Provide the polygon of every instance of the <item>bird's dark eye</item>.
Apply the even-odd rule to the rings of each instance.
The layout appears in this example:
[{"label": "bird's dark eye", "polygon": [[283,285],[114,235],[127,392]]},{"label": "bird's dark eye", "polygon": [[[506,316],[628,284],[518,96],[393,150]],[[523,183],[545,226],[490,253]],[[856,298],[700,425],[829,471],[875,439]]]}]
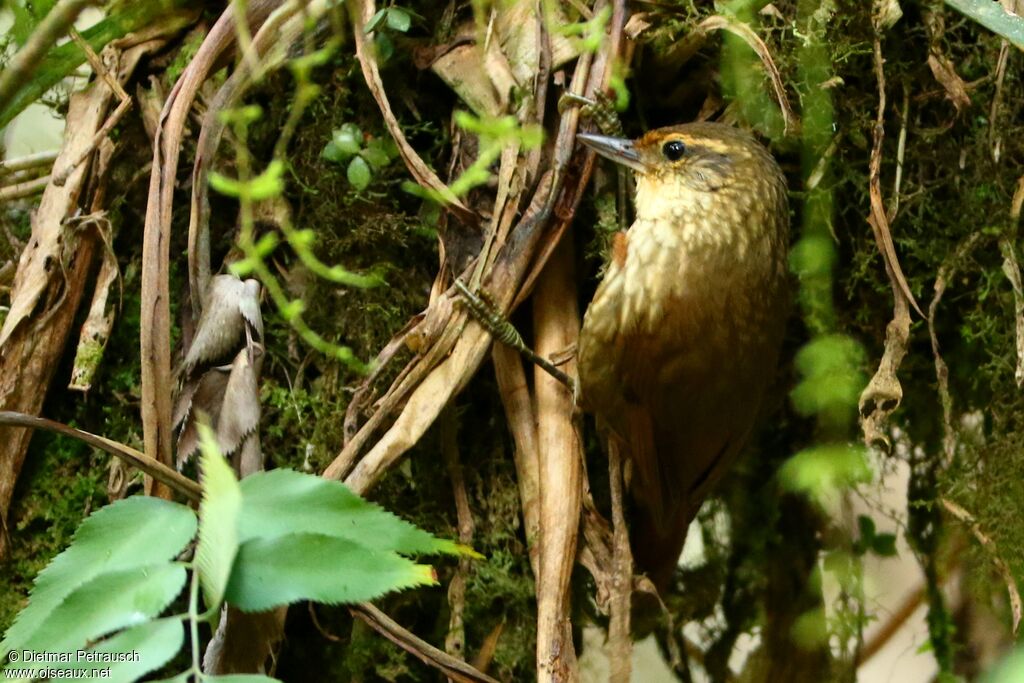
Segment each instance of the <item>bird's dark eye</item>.
[{"label": "bird's dark eye", "polygon": [[686,151],[686,146],[681,140],[672,140],[665,143],[662,148],[663,155],[670,161],[675,161],[681,158]]}]

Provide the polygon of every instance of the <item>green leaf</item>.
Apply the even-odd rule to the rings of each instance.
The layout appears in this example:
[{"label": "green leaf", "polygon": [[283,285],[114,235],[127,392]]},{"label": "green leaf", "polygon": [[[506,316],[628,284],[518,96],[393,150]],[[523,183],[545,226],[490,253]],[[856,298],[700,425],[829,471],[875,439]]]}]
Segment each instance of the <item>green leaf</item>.
[{"label": "green leaf", "polygon": [[124,683],[132,683],[147,673],[163,666],[180,650],[184,640],[184,625],[179,618],[167,618],[144,623],[126,630],[100,643],[86,651],[91,658],[69,664],[47,664],[48,667],[59,670],[80,670],[92,668],[109,668],[109,676],[105,675],[101,680]]},{"label": "green leaf", "polygon": [[162,679],[154,683],[190,683],[192,679],[191,676],[191,671],[186,671],[171,678]]},{"label": "green leaf", "polygon": [[819,647],[828,641],[829,633],[826,616],[823,609],[817,607],[798,616],[792,627],[792,637],[795,643],[809,651]]},{"label": "green leaf", "polygon": [[410,14],[400,7],[393,6],[387,10],[387,24],[389,28],[398,32],[403,33],[407,32],[411,25],[411,18]]},{"label": "green leaf", "polygon": [[873,538],[872,549],[874,553],[882,557],[893,557],[897,555],[896,544],[896,537],[894,534],[886,533],[877,535]]},{"label": "green leaf", "polygon": [[334,145],[342,159],[346,159],[358,153],[362,147],[363,139],[363,135],[361,130],[357,125],[350,123],[346,123],[333,132],[331,141]]},{"label": "green leaf", "polygon": [[[108,9],[106,17],[90,28],[81,32],[84,39],[98,54],[108,42],[119,38],[143,26],[150,27],[158,22],[166,27],[184,26],[194,19],[190,13],[181,11],[187,0],[162,0],[158,2],[130,2],[121,7]],[[61,45],[49,49],[34,73],[7,102],[0,103],[0,128],[4,127],[19,113],[86,61],[85,55],[75,42],[69,41]]]},{"label": "green leaf", "polygon": [[794,406],[803,416],[824,413],[837,418],[847,413],[855,406],[864,382],[860,369],[864,353],[857,342],[843,335],[825,335],[813,339],[797,353],[795,363],[803,378],[791,394]]},{"label": "green leaf", "polygon": [[246,181],[231,178],[215,172],[209,173],[209,184],[216,191],[227,196],[238,198],[243,197],[257,201],[279,196],[284,189],[283,176],[285,168],[282,161],[275,159],[269,163],[264,172]]},{"label": "green leaf", "polygon": [[260,472],[244,479],[240,485],[243,500],[239,531],[239,542],[285,536],[292,533],[315,533],[349,540],[377,551],[392,551],[407,555],[427,555],[440,554],[480,556],[467,547],[449,540],[440,539],[353,493],[342,483],[285,469],[278,469],[268,472]]},{"label": "green leaf", "polygon": [[1008,41],[1019,49],[1024,49],[1024,19],[1005,10],[999,3],[992,0],[946,0],[947,4]]},{"label": "green leaf", "polygon": [[187,579],[186,565],[179,563],[166,563],[102,574],[73,591],[26,640],[20,644],[19,649],[53,652],[72,652],[85,647],[88,642],[120,629],[146,622],[160,614],[181,591]]},{"label": "green leaf", "polygon": [[780,482],[789,490],[803,493],[820,504],[824,503],[839,492],[856,484],[870,481],[872,473],[862,448],[841,444],[827,444],[810,448],[798,453],[785,462],[779,470]]},{"label": "green leaf", "polygon": [[380,148],[368,147],[360,152],[360,156],[370,164],[374,170],[380,170],[384,168],[389,164],[391,160],[385,151]]},{"label": "green leaf", "polygon": [[84,520],[76,532],[70,546],[56,557],[37,577],[28,605],[17,617],[0,644],[0,661],[13,649],[20,649],[71,593],[101,574],[153,565],[168,561],[180,554],[196,533],[196,517],[189,507],[155,498],[136,496],[119,501],[100,509]]},{"label": "green leaf", "polygon": [[347,178],[350,184],[359,191],[364,190],[370,183],[372,179],[372,173],[366,161],[361,156],[356,156],[351,161],[347,169]]},{"label": "green leaf", "polygon": [[1020,647],[1016,652],[1006,657],[999,666],[983,679],[984,683],[1018,683],[1024,680],[1024,647]]},{"label": "green leaf", "polygon": [[221,603],[231,572],[232,565],[239,546],[239,516],[242,506],[242,496],[240,488],[232,470],[219,450],[215,436],[207,424],[200,422],[198,426],[199,430],[201,453],[200,463],[203,497],[200,507],[199,542],[196,554],[196,563],[207,606],[213,608]]},{"label": "green leaf", "polygon": [[256,674],[227,674],[229,675],[211,676],[204,676],[203,681],[207,683],[281,683],[278,679]]},{"label": "green leaf", "polygon": [[374,37],[374,45],[380,64],[384,64],[394,55],[394,45],[390,39],[384,32],[377,32]]},{"label": "green leaf", "polygon": [[339,163],[347,158],[340,150],[333,140],[327,143],[322,150],[320,155],[322,159],[335,163]]},{"label": "green leaf", "polygon": [[874,520],[870,516],[864,515],[859,515],[857,521],[861,540],[862,540],[869,544],[872,542],[876,534],[876,526]]},{"label": "green leaf", "polygon": [[225,596],[230,603],[246,611],[260,611],[302,600],[311,600],[330,604],[360,602],[374,599],[388,592],[437,583],[431,566],[418,564],[392,553],[377,552],[348,540],[315,533],[298,533],[278,538],[251,540],[241,545]]},{"label": "green leaf", "polygon": [[368,34],[376,29],[384,19],[388,11],[386,7],[377,11],[366,24],[363,31]]},{"label": "green leaf", "polygon": [[14,16],[14,22],[10,29],[11,34],[19,46],[23,45],[28,38],[42,20],[51,10],[57,0],[36,0],[32,2],[22,0],[9,3],[8,7]]},{"label": "green leaf", "polygon": [[393,139],[389,136],[383,136],[379,137],[374,137],[368,140],[366,144],[366,149],[383,152],[389,160],[395,160],[400,154],[398,148]]}]

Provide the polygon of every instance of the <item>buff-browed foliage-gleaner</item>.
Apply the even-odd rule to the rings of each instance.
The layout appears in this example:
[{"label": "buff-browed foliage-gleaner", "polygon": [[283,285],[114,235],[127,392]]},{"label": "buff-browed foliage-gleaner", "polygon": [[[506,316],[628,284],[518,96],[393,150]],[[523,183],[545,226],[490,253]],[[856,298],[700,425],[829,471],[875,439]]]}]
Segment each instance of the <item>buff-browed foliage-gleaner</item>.
[{"label": "buff-browed foliage-gleaner", "polygon": [[765,390],[774,375],[788,307],[787,257],[789,217],[786,182],[777,162],[751,134],[720,123],[692,123],[653,130],[635,141],[581,133],[579,140],[602,155],[633,170],[636,178],[636,219],[628,231],[616,233],[607,270],[585,315],[578,346],[581,401],[620,445],[631,464],[631,490],[634,511],[631,538],[638,571],[647,573],[660,588],[668,583],[681,552],[689,524],[709,492],[747,441]]}]

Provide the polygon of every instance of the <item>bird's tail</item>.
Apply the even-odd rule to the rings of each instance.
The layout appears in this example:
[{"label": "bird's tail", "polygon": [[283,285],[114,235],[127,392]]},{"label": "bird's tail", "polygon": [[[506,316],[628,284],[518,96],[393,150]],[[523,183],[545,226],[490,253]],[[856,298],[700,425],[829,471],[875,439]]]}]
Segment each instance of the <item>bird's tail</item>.
[{"label": "bird's tail", "polygon": [[670,583],[682,551],[693,514],[686,510],[678,509],[662,510],[663,517],[648,507],[644,506],[643,501],[635,497],[636,505],[634,511],[631,537],[636,573],[645,574],[650,578],[660,592],[664,592]]}]

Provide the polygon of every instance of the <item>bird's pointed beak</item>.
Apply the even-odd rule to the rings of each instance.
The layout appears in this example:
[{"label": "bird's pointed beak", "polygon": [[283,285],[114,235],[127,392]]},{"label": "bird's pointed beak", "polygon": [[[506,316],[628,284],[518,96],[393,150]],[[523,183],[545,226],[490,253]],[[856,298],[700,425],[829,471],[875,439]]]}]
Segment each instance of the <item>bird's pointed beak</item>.
[{"label": "bird's pointed beak", "polygon": [[631,140],[606,136],[581,133],[576,136],[578,140],[599,154],[615,162],[628,167],[640,173],[644,173],[648,170]]}]

